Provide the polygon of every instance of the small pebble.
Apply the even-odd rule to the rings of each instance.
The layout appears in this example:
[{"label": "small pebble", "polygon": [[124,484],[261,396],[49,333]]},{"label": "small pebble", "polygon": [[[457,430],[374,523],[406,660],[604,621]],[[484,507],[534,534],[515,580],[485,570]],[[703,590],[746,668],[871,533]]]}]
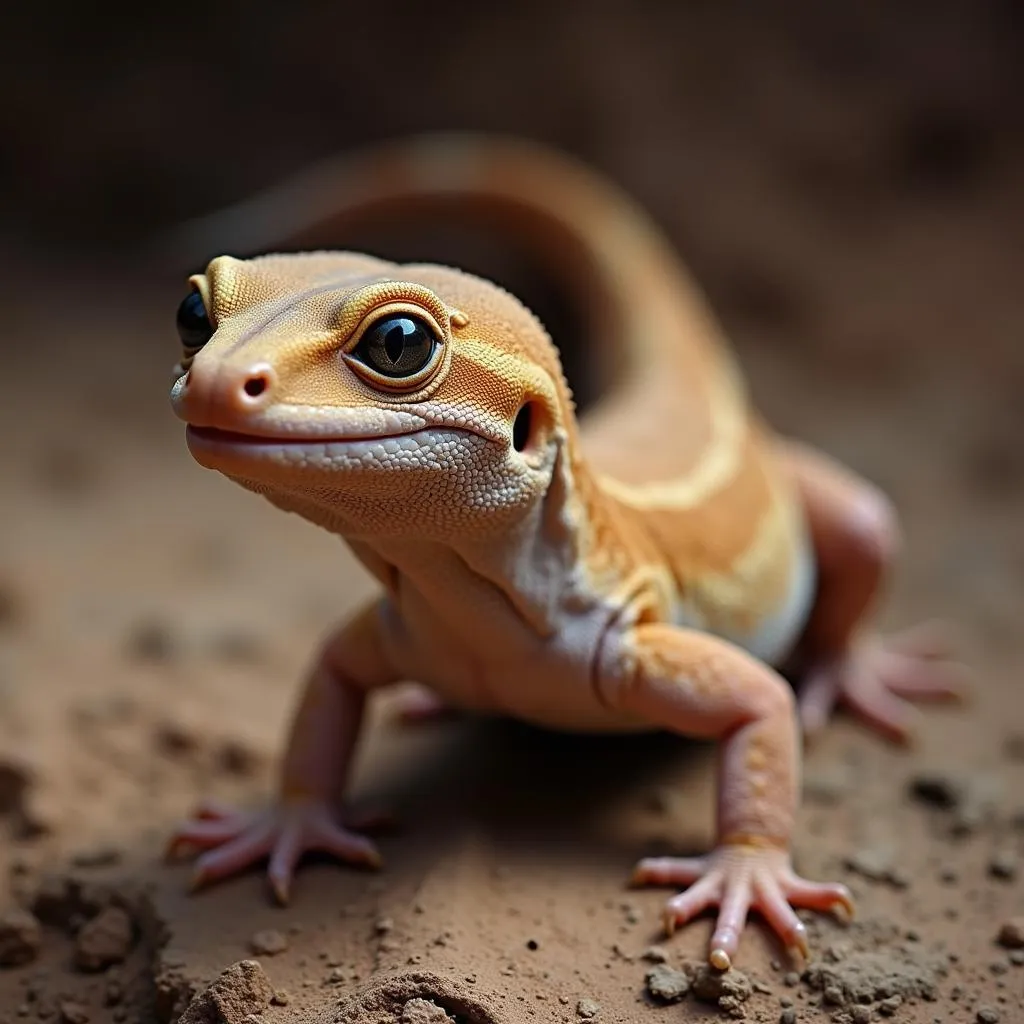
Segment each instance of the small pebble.
[{"label": "small pebble", "polygon": [[1000,1017],[998,1011],[989,1007],[982,1007],[977,1010],[976,1019],[979,1024],[998,1024]]},{"label": "small pebble", "polygon": [[59,1017],[61,1024],[89,1024],[90,1016],[86,1008],[76,1002],[70,1001],[62,1001],[59,1005]]},{"label": "small pebble", "polygon": [[994,854],[990,860],[988,869],[991,876],[1004,880],[1012,880],[1017,876],[1019,869],[1019,858],[1012,850],[1003,850]]},{"label": "small pebble", "polygon": [[583,1019],[587,1020],[596,1018],[600,1012],[601,1008],[600,1004],[590,999],[581,999],[577,1004],[576,1011],[578,1016]]},{"label": "small pebble", "polygon": [[1006,920],[1001,925],[997,937],[998,943],[1008,949],[1024,949],[1024,916],[1017,916]]},{"label": "small pebble", "polygon": [[870,1007],[857,1004],[850,1008],[850,1017],[853,1024],[870,1024],[872,1017],[872,1012]]},{"label": "small pebble", "polygon": [[275,956],[286,951],[289,947],[289,943],[285,934],[274,929],[264,929],[253,934],[249,941],[251,952],[255,955]]},{"label": "small pebble", "polygon": [[790,1006],[782,1010],[779,1019],[779,1024],[796,1024],[797,1019],[796,1010]]},{"label": "small pebble", "polygon": [[903,1004],[903,999],[901,995],[895,994],[882,1000],[878,1005],[879,1011],[885,1016],[893,1016]]}]

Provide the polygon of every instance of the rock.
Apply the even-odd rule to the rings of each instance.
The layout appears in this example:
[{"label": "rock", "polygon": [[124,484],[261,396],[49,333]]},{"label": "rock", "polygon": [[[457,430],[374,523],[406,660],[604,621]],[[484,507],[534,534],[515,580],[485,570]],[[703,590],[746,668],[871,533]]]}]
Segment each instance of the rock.
[{"label": "rock", "polygon": [[976,1019],[979,1024],[998,1024],[1000,1017],[999,1013],[995,1009],[988,1007],[982,1007],[977,1010]]},{"label": "rock", "polygon": [[660,1001],[669,1003],[679,1001],[689,992],[691,985],[690,978],[685,972],[673,969],[662,964],[652,968],[647,972],[645,980],[648,993],[654,998]]},{"label": "rock", "polygon": [[75,963],[83,971],[98,971],[123,961],[131,950],[134,939],[134,925],[128,914],[121,907],[109,906],[81,927],[76,938]]},{"label": "rock", "polygon": [[254,955],[274,956],[286,951],[289,946],[288,938],[279,931],[272,929],[265,929],[257,932],[250,938],[249,943],[250,948]]},{"label": "rock", "polygon": [[42,944],[42,930],[38,919],[26,909],[11,909],[0,915],[0,967],[20,966],[32,962],[37,956]]},{"label": "rock", "polygon": [[1002,922],[997,937],[998,943],[1007,949],[1024,949],[1024,916],[1016,916]]},{"label": "rock", "polygon": [[244,960],[235,963],[225,969],[209,987],[196,995],[186,1008],[178,1024],[245,1024],[248,1015],[260,1013],[268,1007],[274,996],[274,991],[259,962],[254,960]]},{"label": "rock", "polygon": [[590,999],[581,999],[577,1004],[576,1011],[578,1016],[584,1020],[588,1020],[596,1018],[600,1012],[601,1008],[600,1004]]}]

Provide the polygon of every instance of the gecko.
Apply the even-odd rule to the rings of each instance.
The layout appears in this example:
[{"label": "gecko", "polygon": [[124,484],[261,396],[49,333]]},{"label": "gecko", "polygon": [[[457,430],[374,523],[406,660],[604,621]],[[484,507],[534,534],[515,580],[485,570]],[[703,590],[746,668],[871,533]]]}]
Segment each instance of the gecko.
[{"label": "gecko", "polygon": [[[354,152],[201,222],[189,238],[215,252],[263,250],[259,256],[218,255],[193,277],[176,314],[181,353],[170,398],[196,462],[342,538],[379,584],[377,596],[324,640],[293,716],[275,798],[255,813],[207,806],[176,828],[169,847],[195,850],[194,886],[229,877],[263,860],[276,900],[287,903],[300,857],[314,849],[351,864],[379,867],[380,852],[344,811],[345,785],[372,693],[400,683],[419,683],[426,707],[498,714],[556,730],[591,732],[663,731],[717,741],[715,846],[704,856],[645,858],[636,863],[632,883],[672,887],[663,918],[667,933],[709,909],[717,913],[706,956],[721,971],[732,965],[751,912],[757,911],[794,957],[808,956],[808,936],[796,909],[853,915],[847,886],[802,878],[791,863],[804,736],[816,734],[841,703],[893,740],[911,736],[919,700],[957,699],[964,690],[943,633],[926,625],[883,637],[871,617],[902,544],[898,515],[883,491],[824,454],[774,431],[754,407],[733,349],[680,255],[650,215],[620,188],[575,158],[517,138],[439,135],[397,141]],[[613,382],[597,402],[578,416],[554,340],[534,314],[505,288],[457,268],[319,247],[280,251],[346,228],[358,216],[415,209],[459,210],[531,247],[579,302],[585,335],[574,340]]]}]

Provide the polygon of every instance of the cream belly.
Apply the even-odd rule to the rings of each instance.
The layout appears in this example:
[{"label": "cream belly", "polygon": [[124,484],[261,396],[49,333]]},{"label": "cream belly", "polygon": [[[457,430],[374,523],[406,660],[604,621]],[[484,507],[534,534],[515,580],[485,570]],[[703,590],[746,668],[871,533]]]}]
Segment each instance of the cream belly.
[{"label": "cream belly", "polygon": [[729,614],[708,615],[694,602],[679,601],[674,610],[673,621],[677,625],[713,633],[741,647],[760,661],[777,668],[783,665],[799,640],[812,610],[817,586],[817,569],[811,540],[802,532],[791,543],[792,563],[784,599],[772,613],[745,627],[737,624],[738,616],[731,623]]}]

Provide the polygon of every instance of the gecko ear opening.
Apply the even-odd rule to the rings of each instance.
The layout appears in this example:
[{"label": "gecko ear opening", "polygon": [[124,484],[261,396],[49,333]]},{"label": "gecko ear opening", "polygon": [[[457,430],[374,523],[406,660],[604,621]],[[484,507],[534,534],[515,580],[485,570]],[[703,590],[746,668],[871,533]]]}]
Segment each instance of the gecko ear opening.
[{"label": "gecko ear opening", "polygon": [[520,409],[513,423],[512,438],[513,448],[518,452],[524,451],[529,444],[531,439],[534,418],[533,411],[533,402],[527,401]]}]

